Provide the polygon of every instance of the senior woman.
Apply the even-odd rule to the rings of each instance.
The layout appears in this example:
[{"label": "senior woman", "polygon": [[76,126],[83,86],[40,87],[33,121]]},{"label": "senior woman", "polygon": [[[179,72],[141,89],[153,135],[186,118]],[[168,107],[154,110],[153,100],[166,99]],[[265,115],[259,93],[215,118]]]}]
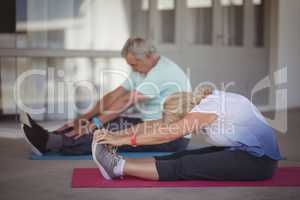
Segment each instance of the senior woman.
[{"label": "senior woman", "polygon": [[[133,176],[144,179],[165,181],[198,179],[215,180],[242,181],[251,181],[268,179],[272,177],[277,167],[278,160],[282,158],[280,154],[274,130],[268,124],[262,115],[248,99],[238,94],[215,90],[206,88],[205,90],[201,90],[194,96],[190,93],[177,93],[170,96],[165,102],[164,123],[154,126],[150,129],[141,128],[143,125],[119,134],[114,134],[101,130],[96,130],[92,147],[93,157],[105,179],[112,179],[127,175]],[[117,146],[130,145],[134,146],[160,144],[175,140],[187,134],[192,133],[199,132],[201,129],[201,133],[212,146],[193,150],[186,150],[166,156],[147,158],[124,158],[110,151],[109,146]],[[171,105],[178,108],[171,110],[167,107]]]}]

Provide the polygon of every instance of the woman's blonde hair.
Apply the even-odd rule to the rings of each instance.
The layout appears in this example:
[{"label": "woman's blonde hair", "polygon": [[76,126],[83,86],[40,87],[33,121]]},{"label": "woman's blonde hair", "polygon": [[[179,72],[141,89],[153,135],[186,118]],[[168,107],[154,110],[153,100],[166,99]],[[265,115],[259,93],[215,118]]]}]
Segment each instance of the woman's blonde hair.
[{"label": "woman's blonde hair", "polygon": [[214,89],[211,85],[204,85],[198,88],[194,94],[191,92],[178,92],[171,95],[165,100],[163,107],[163,119],[162,119],[164,123],[172,123],[180,120],[181,119],[197,105],[201,102],[201,100],[212,93]]}]

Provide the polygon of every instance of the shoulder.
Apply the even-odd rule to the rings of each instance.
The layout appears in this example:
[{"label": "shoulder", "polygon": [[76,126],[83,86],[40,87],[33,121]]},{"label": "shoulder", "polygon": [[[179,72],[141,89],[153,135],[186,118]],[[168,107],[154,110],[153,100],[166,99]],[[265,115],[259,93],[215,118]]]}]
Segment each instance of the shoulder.
[{"label": "shoulder", "polygon": [[159,66],[166,67],[177,68],[181,69],[180,68],[175,62],[168,58],[164,56],[160,56],[159,62],[156,64]]},{"label": "shoulder", "polygon": [[176,63],[169,59],[163,56],[161,56],[160,59],[156,65],[150,73],[150,74],[154,74],[162,77],[163,78],[170,79],[171,77],[167,75],[173,74],[172,75],[172,77],[180,78],[181,79],[186,78],[186,76],[184,72]]}]

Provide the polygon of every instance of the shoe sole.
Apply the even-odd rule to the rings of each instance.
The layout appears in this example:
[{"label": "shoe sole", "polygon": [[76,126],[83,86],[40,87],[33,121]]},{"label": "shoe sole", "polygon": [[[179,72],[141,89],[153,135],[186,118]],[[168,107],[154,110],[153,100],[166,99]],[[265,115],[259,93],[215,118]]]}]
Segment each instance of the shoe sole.
[{"label": "shoe sole", "polygon": [[27,137],[25,132],[24,129],[24,125],[29,126],[27,127],[32,127],[28,117],[26,113],[22,111],[21,112],[20,114],[21,128],[23,132],[23,135],[25,139],[25,140],[30,146],[33,153],[39,156],[41,156],[44,154],[38,150],[30,141]]},{"label": "shoe sole", "polygon": [[21,111],[19,115],[20,122],[23,124],[27,125],[27,126],[32,128],[32,126],[28,117],[28,114],[22,111]]},{"label": "shoe sole", "polygon": [[100,171],[104,178],[108,180],[112,180],[112,179],[108,174],[104,168],[102,166],[98,160],[97,161],[96,154],[95,155],[96,151],[97,144],[92,144],[92,156],[94,161],[97,165],[100,170]]}]

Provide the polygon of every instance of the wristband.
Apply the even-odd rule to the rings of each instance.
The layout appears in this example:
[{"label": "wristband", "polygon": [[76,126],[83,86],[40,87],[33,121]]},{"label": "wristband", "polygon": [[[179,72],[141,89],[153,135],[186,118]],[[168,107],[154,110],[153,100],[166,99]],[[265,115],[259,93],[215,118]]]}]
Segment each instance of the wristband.
[{"label": "wristband", "polygon": [[92,121],[96,126],[99,130],[102,126],[102,123],[100,119],[98,117],[94,117],[93,116]]},{"label": "wristband", "polygon": [[131,146],[136,147],[137,145],[136,138],[136,134],[133,134],[131,137],[130,141],[131,145]]}]

